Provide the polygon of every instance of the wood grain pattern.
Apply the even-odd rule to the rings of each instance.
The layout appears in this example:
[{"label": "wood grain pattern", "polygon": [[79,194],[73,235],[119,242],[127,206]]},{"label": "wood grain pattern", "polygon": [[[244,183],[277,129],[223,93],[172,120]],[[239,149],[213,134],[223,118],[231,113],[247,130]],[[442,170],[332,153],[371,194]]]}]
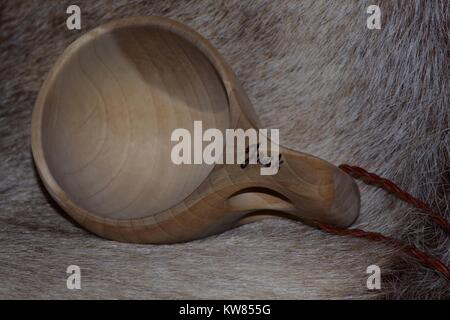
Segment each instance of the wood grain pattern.
[{"label": "wood grain pattern", "polygon": [[231,70],[216,50],[200,35],[183,25],[167,18],[153,17],[135,17],[112,22],[89,32],[70,45],[54,66],[40,91],[33,113],[32,132],[32,151],[40,176],[53,198],[79,223],[96,234],[114,240],[144,243],[168,243],[186,241],[217,233],[237,225],[265,217],[268,213],[258,214],[261,210],[275,210],[306,221],[317,220],[342,226],[350,225],[359,213],[359,194],[357,186],[348,175],[327,162],[312,156],[280,147],[284,162],[277,175],[271,176],[260,176],[260,165],[250,165],[243,169],[238,165],[174,165],[170,158],[172,131],[177,128],[193,129],[193,120],[202,120],[204,130],[211,128],[258,128],[259,124],[249,101]]}]

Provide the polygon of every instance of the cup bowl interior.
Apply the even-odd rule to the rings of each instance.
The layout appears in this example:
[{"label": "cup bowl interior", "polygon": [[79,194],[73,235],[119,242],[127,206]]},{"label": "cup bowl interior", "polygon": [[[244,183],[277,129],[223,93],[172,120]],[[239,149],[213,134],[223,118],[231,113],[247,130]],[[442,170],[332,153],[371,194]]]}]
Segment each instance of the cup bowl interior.
[{"label": "cup bowl interior", "polygon": [[154,25],[127,25],[101,32],[90,32],[65,52],[49,76],[41,102],[42,111],[39,119],[40,143],[47,168],[56,184],[75,205],[97,216],[114,219],[135,219],[151,216],[168,209],[185,199],[203,182],[213,169],[214,165],[200,164],[174,164],[171,158],[172,147],[178,142],[171,141],[172,132],[179,128],[185,128],[193,135],[194,120],[202,121],[203,131],[209,128],[216,128],[224,132],[230,121],[228,98],[221,77],[205,54],[192,42],[172,30]]}]

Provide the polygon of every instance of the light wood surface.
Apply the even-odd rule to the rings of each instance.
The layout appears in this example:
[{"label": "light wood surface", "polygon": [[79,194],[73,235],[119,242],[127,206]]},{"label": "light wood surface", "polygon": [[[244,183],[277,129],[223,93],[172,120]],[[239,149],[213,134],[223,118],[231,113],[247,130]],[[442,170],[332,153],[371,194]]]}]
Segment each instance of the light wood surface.
[{"label": "light wood surface", "polygon": [[168,243],[186,241],[217,233],[238,225],[262,218],[274,211],[308,222],[317,220],[346,227],[353,222],[359,213],[359,191],[352,178],[336,167],[315,157],[280,147],[283,162],[278,173],[272,176],[261,176],[259,163],[242,168],[238,165],[174,164],[170,157],[173,144],[170,140],[172,131],[177,128],[186,128],[192,132],[194,120],[203,121],[203,129],[217,128],[224,132],[226,128],[260,128],[259,123],[251,105],[232,71],[210,43],[188,27],[172,20],[159,17],[135,17],[111,22],[85,34],[67,48],[50,72],[41,89],[33,111],[32,128],[32,150],[37,169],[48,191],[67,213],[88,230],[107,238],[121,241],[145,243]]}]

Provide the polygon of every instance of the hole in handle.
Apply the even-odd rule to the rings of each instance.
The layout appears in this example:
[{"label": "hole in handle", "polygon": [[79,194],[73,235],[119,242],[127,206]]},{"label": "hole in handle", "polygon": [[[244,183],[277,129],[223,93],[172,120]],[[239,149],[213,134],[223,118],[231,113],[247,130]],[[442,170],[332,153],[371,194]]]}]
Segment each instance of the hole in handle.
[{"label": "hole in handle", "polygon": [[284,195],[274,190],[263,187],[252,187],[250,188],[246,188],[239,191],[232,195],[226,202],[227,207],[232,211],[246,211],[267,210],[290,211],[296,208],[291,201]]}]

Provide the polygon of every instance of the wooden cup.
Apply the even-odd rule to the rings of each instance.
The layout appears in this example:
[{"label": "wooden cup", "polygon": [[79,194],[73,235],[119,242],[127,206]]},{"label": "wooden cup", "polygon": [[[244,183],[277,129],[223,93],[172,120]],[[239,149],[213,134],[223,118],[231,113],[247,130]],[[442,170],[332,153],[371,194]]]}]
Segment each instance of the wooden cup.
[{"label": "wooden cup", "polygon": [[358,188],[352,178],[336,167],[321,159],[280,146],[283,163],[276,175],[260,175],[261,164],[250,164],[244,168],[239,164],[174,164],[171,160],[171,134],[176,127],[192,130],[194,120],[202,121],[203,129],[216,128],[223,132],[228,128],[260,128],[251,104],[232,71],[218,52],[207,40],[183,24],[161,17],[133,17],[111,22],[84,34],[67,48],[51,70],[40,91],[34,107],[32,122],[32,151],[38,172],[47,190],[62,208],[81,225],[100,236],[120,241],[143,243],[170,243],[191,240],[220,232],[238,225],[274,215],[282,215],[300,219],[307,223],[315,220],[341,226],[349,226],[358,215],[360,204]]}]

